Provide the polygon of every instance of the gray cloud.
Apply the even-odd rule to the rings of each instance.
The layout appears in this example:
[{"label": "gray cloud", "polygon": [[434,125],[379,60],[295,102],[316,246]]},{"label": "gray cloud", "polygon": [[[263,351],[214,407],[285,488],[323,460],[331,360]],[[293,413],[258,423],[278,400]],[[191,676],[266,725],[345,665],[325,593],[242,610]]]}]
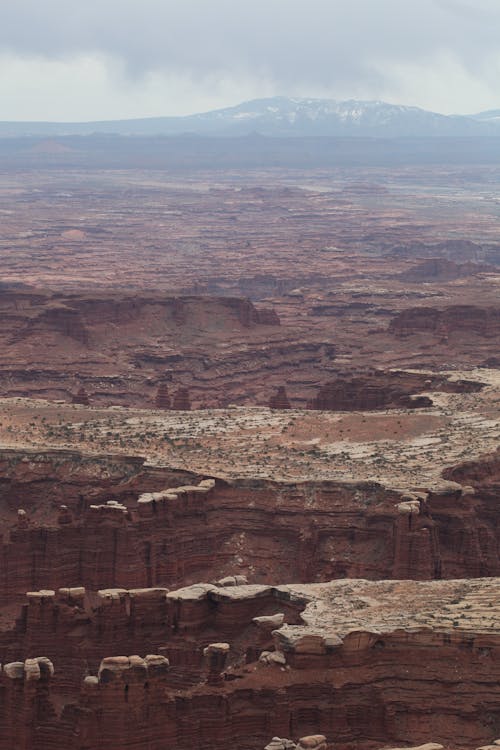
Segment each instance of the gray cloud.
[{"label": "gray cloud", "polygon": [[[7,0],[0,6],[0,50],[9,57],[40,58],[53,61],[69,61],[80,55],[102,56],[119,64],[124,76],[135,83],[153,73],[186,76],[199,82],[221,78],[253,78],[264,83],[278,93],[327,92],[332,95],[402,95],[399,89],[404,86],[404,70],[429,65],[445,57],[472,79],[477,78],[478,86],[496,86],[498,70],[491,62],[498,54],[498,31],[500,27],[500,3],[496,0],[84,0]],[[436,77],[445,74],[436,67]]]}]

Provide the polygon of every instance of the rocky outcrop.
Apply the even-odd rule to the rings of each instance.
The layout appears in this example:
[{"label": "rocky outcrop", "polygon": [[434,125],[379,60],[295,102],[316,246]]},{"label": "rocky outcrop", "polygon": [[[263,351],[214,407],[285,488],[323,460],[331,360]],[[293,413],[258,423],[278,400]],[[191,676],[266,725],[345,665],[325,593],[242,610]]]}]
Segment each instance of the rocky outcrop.
[{"label": "rocky outcrop", "polygon": [[158,387],[157,393],[155,399],[155,404],[156,408],[161,409],[167,409],[167,410],[171,408],[171,402],[168,390],[166,383],[161,383]]},{"label": "rocky outcrop", "polygon": [[[100,499],[110,500],[117,494],[123,497],[128,492],[135,501],[139,489],[151,484],[143,475],[144,458],[137,456],[114,455],[100,456],[86,454],[75,450],[56,449],[52,450],[20,450],[4,448],[0,450],[0,505],[5,521],[4,532],[8,530],[12,517],[21,508],[27,512],[34,526],[54,523],[62,504],[78,517],[84,508]],[[191,473],[173,471],[174,483],[183,477],[190,480],[194,477]],[[164,487],[168,475],[164,473],[157,479]],[[149,474],[154,483],[154,473],[150,469]]]},{"label": "rocky outcrop", "polygon": [[175,393],[173,397],[171,409],[181,411],[187,411],[191,410],[191,404],[189,394],[189,390],[186,388],[179,388]]},{"label": "rocky outcrop", "polygon": [[83,385],[78,389],[77,393],[72,396],[72,403],[86,406],[90,406],[90,400],[87,392]]},{"label": "rocky outcrop", "polygon": [[261,308],[257,309],[256,322],[261,325],[274,326],[280,325],[280,320],[278,315],[274,309]]},{"label": "rocky outcrop", "polygon": [[389,490],[374,482],[323,481],[291,483],[260,480],[219,481],[145,465],[143,461],[83,459],[69,453],[33,457],[32,464],[10,451],[3,466],[2,508],[5,518],[0,561],[0,590],[4,601],[17,601],[26,591],[82,585],[91,590],[103,588],[175,587],[206,576],[214,580],[238,574],[260,584],[288,576],[298,581],[318,581],[344,577],[425,579],[500,575],[496,526],[498,487],[488,479],[488,458],[481,479],[481,461],[463,482],[439,482],[425,492],[417,488],[414,492]]},{"label": "rocky outcrop", "polygon": [[273,409],[282,410],[291,409],[290,401],[289,401],[285,386],[280,386],[277,390],[275,394],[270,398],[269,403],[269,408]]},{"label": "rocky outcrop", "polygon": [[62,301],[48,299],[46,305],[40,308],[35,308],[36,312],[26,319],[24,324],[11,332],[11,343],[17,343],[37,339],[42,340],[52,334],[58,335],[66,339],[71,339],[78,344],[86,347],[89,342],[89,333],[84,319],[80,311]]},{"label": "rocky outcrop", "polygon": [[54,672],[54,666],[48,657],[37,657],[3,664],[0,674],[0,718],[2,729],[0,736],[0,749],[5,750],[12,748],[58,747],[57,740],[59,729],[54,726],[57,722],[57,714],[55,700],[51,697],[50,686]]},{"label": "rocky outcrop", "polygon": [[498,264],[499,260],[499,249],[498,245],[483,245],[464,239],[450,239],[443,242],[430,244],[418,241],[414,241],[410,243],[397,246],[392,248],[391,254],[400,257],[419,258],[445,258],[453,262],[458,262],[467,263],[471,261],[475,262],[484,261]]},{"label": "rocky outcrop", "polygon": [[108,685],[115,681],[120,681],[125,687],[136,682],[144,681],[167,673],[169,668],[169,662],[167,658],[161,655],[149,655],[144,658],[136,655],[134,656],[128,656],[106,657],[101,661],[96,682],[87,678],[86,685]]},{"label": "rocky outcrop", "polygon": [[[277,737],[273,737],[271,741],[263,750],[327,750],[328,746],[325,735],[311,735],[299,739],[297,744],[290,740]],[[438,747],[432,750],[439,750]]]},{"label": "rocky outcrop", "polygon": [[228,655],[230,651],[230,644],[222,642],[210,644],[204,648],[203,653],[207,660],[208,664],[208,684],[215,685],[222,685],[224,681],[224,671],[226,664]]},{"label": "rocky outcrop", "polygon": [[495,272],[495,267],[487,264],[468,261],[464,263],[458,263],[452,260],[445,258],[431,258],[415,265],[407,271],[403,272],[399,277],[404,281],[417,282],[436,282],[451,281],[486,272]]},{"label": "rocky outcrop", "polygon": [[[281,329],[278,314],[269,308],[258,309],[246,298],[186,295],[168,296],[155,292],[135,293],[86,294],[7,289],[1,299],[0,342],[4,355],[0,369],[0,386],[4,394],[72,400],[74,380],[82,371],[94,404],[104,403],[149,406],[156,399],[155,386],[164,381],[180,383],[202,397],[202,402],[216,404],[222,395],[229,399],[228,386],[241,398],[248,389],[250,399],[262,380],[259,370],[268,375],[280,367],[283,359],[283,348],[287,349],[290,370],[300,371],[299,358],[309,372],[312,350],[317,365],[324,360],[323,342],[312,346],[310,340]],[[250,389],[240,386],[241,377],[250,385]]]},{"label": "rocky outcrop", "polygon": [[324,384],[313,399],[308,404],[308,408],[317,410],[350,411],[374,410],[392,408],[423,408],[432,406],[432,399],[427,396],[416,395],[421,391],[453,387],[444,384],[445,379],[408,372],[367,370],[363,373],[339,375],[336,379]]},{"label": "rocky outcrop", "polygon": [[481,460],[471,461],[466,461],[456,466],[445,469],[442,475],[447,479],[468,486],[470,490],[472,485],[480,488],[481,493],[494,491],[500,488],[500,447],[496,451],[489,455],[482,456]]},{"label": "rocky outcrop", "polygon": [[359,372],[339,374],[336,379],[324,384],[313,399],[307,403],[308,408],[315,410],[350,411],[367,411],[394,408],[415,409],[432,407],[433,400],[424,392],[429,391],[460,393],[479,392],[483,387],[482,383],[458,378],[452,378],[426,373],[396,370],[366,370]]},{"label": "rocky outcrop", "polygon": [[[10,729],[0,736],[0,750],[10,750],[12,738],[25,741],[27,729],[34,728],[33,740],[57,750],[70,746],[78,750],[152,747],[157,750],[169,744],[185,750],[228,743],[249,750],[265,746],[274,735],[273,745],[293,750],[282,737],[299,737],[298,750],[324,749],[326,736],[335,738],[334,747],[346,750],[355,742],[360,749],[426,743],[432,736],[445,746],[468,749],[493,742],[497,734],[491,713],[500,698],[497,652],[500,644],[497,625],[500,579],[428,582],[347,580],[311,585],[217,587],[206,583],[153,597],[150,609],[135,609],[133,592],[102,592],[98,607],[66,593],[59,598],[58,618],[51,603],[47,618],[29,627],[35,644],[49,624],[59,623],[60,635],[52,641],[58,652],[56,671],[50,675],[50,660],[7,661],[8,673],[0,679],[4,699],[0,711],[9,711]],[[289,615],[262,646],[256,640],[260,630],[250,625],[257,613],[272,613],[284,606]],[[139,631],[152,650],[136,649],[151,656],[109,656],[101,651],[132,637],[135,651]],[[2,651],[15,648],[20,655],[29,641],[19,639],[19,628],[2,633]],[[62,710],[54,711],[61,690],[67,694]],[[95,621],[105,640],[89,637]],[[148,602],[149,592],[137,592],[137,601]],[[23,712],[10,711],[15,697]],[[181,680],[196,672],[195,683]],[[89,659],[89,644],[95,651]],[[112,654],[127,653],[113,648]]]},{"label": "rocky outcrop", "polygon": [[[245,750],[262,747],[273,737],[331,736],[339,750],[426,742],[430,736],[453,748],[476,748],[497,736],[490,715],[498,701],[498,579],[484,577],[498,575],[497,517],[499,462],[496,454],[449,469],[446,479],[424,489],[391,491],[372,482],[278,482],[250,480],[223,481],[174,472],[131,459],[78,457],[68,451],[28,456],[6,451],[2,452],[4,533],[0,567],[4,616],[0,624],[0,659],[10,675],[0,675],[0,716],[6,728],[0,735],[0,750],[17,746],[84,750],[163,749],[166,743],[184,750],[234,743]],[[56,670],[46,676],[39,660],[40,679],[25,678],[38,673],[32,654],[44,654]],[[305,584],[272,585],[286,577]],[[429,579],[479,576],[477,581]],[[189,585],[204,576],[216,582]],[[393,579],[386,581],[358,581],[359,577]]]},{"label": "rocky outcrop", "polygon": [[395,335],[403,337],[423,333],[438,337],[442,339],[452,335],[457,337],[476,336],[488,338],[494,338],[500,336],[500,309],[491,307],[486,308],[470,305],[456,305],[441,309],[430,307],[418,307],[404,310],[391,320],[388,330]]}]

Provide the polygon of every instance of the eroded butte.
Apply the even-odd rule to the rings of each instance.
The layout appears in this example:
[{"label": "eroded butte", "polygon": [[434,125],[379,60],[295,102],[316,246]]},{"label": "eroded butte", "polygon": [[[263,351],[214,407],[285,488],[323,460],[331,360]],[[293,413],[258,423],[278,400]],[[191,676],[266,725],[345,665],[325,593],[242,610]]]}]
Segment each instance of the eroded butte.
[{"label": "eroded butte", "polygon": [[411,169],[399,166],[389,169],[259,170],[169,174],[163,171],[28,171],[1,174],[3,278],[0,290],[0,602],[0,749],[93,750],[214,750],[224,745],[247,750],[381,750],[388,748],[467,750],[500,746],[499,528],[500,468],[500,255],[497,237],[497,167]]}]

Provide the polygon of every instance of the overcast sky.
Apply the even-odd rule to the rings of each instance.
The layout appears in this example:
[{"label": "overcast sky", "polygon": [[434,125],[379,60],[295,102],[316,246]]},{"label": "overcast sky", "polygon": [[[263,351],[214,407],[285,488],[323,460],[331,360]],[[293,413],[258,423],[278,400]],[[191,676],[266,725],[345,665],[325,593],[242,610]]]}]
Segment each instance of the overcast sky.
[{"label": "overcast sky", "polygon": [[468,113],[500,107],[500,0],[0,0],[0,120],[86,120],[186,114],[235,104],[248,99],[275,95],[373,99],[415,105],[443,113]]}]

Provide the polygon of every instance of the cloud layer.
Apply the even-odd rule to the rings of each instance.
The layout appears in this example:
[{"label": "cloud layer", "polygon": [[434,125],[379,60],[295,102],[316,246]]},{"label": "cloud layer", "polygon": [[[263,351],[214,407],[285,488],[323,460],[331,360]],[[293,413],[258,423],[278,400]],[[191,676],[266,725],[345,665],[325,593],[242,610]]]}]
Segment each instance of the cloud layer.
[{"label": "cloud layer", "polygon": [[443,112],[467,112],[500,106],[497,82],[500,78],[500,2],[494,0],[140,0],[7,0],[0,5],[0,119],[94,119],[187,113],[235,103],[244,99],[275,94],[345,98],[382,98],[396,102],[414,104]]}]

